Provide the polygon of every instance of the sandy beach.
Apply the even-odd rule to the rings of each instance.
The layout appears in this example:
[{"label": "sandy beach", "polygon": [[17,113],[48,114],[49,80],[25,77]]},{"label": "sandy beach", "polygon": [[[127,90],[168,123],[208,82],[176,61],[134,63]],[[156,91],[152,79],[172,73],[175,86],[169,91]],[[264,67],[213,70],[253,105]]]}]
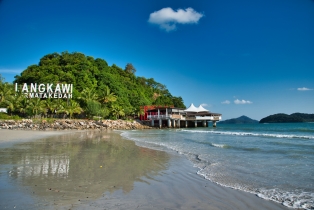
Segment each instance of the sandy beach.
[{"label": "sandy beach", "polygon": [[18,143],[30,141],[42,138],[44,138],[61,135],[63,134],[72,133],[76,131],[42,131],[22,130],[16,130],[0,129],[0,145],[2,148],[5,144],[7,146],[16,143]]},{"label": "sandy beach", "polygon": [[0,130],[0,209],[113,209],[257,209],[289,209],[281,204],[261,199],[252,194],[220,186],[209,181],[196,174],[197,170],[188,160],[179,154],[153,150],[136,146],[133,141],[123,139],[118,132],[110,131],[88,131],[72,132],[4,130]]}]

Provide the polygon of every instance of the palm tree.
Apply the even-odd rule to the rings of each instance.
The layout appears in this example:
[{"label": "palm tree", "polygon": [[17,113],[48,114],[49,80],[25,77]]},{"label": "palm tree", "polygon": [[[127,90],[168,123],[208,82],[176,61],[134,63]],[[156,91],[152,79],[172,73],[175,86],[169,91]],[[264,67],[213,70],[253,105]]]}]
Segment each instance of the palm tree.
[{"label": "palm tree", "polygon": [[35,117],[39,114],[43,113],[45,110],[43,104],[43,103],[40,98],[32,98],[30,101],[30,108]]},{"label": "palm tree", "polygon": [[56,105],[55,107],[55,104],[51,98],[49,98],[47,99],[42,102],[43,104],[43,109],[44,107],[47,111],[47,114],[50,113],[50,116],[54,113]]},{"label": "palm tree", "polygon": [[120,106],[120,110],[118,112],[118,118],[121,116],[122,117],[126,116],[125,115],[124,109],[121,107]]},{"label": "palm tree", "polygon": [[0,104],[5,103],[6,103],[12,98],[13,92],[13,86],[7,83],[3,83],[5,84],[0,84]]},{"label": "palm tree", "polygon": [[27,97],[21,92],[16,92],[16,93],[14,96],[13,94],[10,96],[5,98],[8,98],[5,101],[5,105],[6,103],[7,107],[11,114],[11,116],[13,112],[17,110],[19,110],[19,108],[21,105],[21,101],[25,98]]},{"label": "palm tree", "polygon": [[73,114],[79,114],[83,111],[82,109],[76,101],[72,100],[71,100],[67,103],[68,102],[64,102],[63,110],[60,110],[64,113],[68,115],[70,115],[70,119],[72,118]]},{"label": "palm tree", "polygon": [[113,93],[110,90],[108,86],[105,86],[105,88],[104,93],[103,91],[100,101],[101,99],[101,102],[107,103],[116,101],[117,100],[117,96]]},{"label": "palm tree", "polygon": [[63,111],[64,109],[64,104],[65,104],[63,100],[58,98],[57,100],[53,100],[53,103],[54,111],[52,112],[57,113],[63,113],[62,109]]},{"label": "palm tree", "polygon": [[115,119],[119,119],[119,116],[125,116],[124,109],[120,106],[116,104],[112,104],[111,107],[111,114],[117,118]]},{"label": "palm tree", "polygon": [[98,100],[98,96],[95,90],[96,89],[85,88],[82,92],[80,97],[77,98],[80,99],[84,101],[85,103],[86,105],[88,101],[96,101]]},{"label": "palm tree", "polygon": [[30,99],[25,96],[24,97],[23,96],[19,102],[19,104],[17,110],[25,117],[27,111],[30,107]]},{"label": "palm tree", "polygon": [[144,109],[138,108],[136,112],[137,112],[137,116],[140,117],[140,116],[145,114]]}]

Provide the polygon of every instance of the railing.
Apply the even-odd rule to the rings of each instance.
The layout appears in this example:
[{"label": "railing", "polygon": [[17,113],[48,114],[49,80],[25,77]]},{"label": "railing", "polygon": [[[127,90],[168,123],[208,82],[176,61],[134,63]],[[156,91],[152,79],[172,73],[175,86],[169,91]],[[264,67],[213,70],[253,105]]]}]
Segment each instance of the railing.
[{"label": "railing", "polygon": [[216,120],[218,121],[222,118],[220,116],[216,117],[213,117],[213,120]]},{"label": "railing", "polygon": [[150,119],[169,119],[169,118],[173,119],[190,120],[208,120],[217,121],[221,120],[221,117],[219,116],[189,116],[185,117],[181,115],[175,114],[170,115],[170,114],[168,115],[148,115],[147,118]]},{"label": "railing", "polygon": [[221,120],[221,117],[219,116],[195,116],[191,117],[193,116],[189,116],[184,119],[189,120],[204,120],[217,121]]},{"label": "railing", "polygon": [[175,119],[183,119],[183,116],[182,115],[174,114],[170,115],[172,114],[167,114],[169,115],[148,115],[147,118],[150,119],[170,119],[168,118]]},{"label": "railing", "polygon": [[182,117],[182,115],[174,114],[173,114],[169,116],[173,119],[181,119]]},{"label": "railing", "polygon": [[215,119],[211,116],[196,116],[196,120],[212,120]]},{"label": "railing", "polygon": [[159,119],[169,117],[165,115],[148,115],[147,118],[150,119]]},{"label": "railing", "polygon": [[196,120],[196,117],[186,117],[186,120]]}]

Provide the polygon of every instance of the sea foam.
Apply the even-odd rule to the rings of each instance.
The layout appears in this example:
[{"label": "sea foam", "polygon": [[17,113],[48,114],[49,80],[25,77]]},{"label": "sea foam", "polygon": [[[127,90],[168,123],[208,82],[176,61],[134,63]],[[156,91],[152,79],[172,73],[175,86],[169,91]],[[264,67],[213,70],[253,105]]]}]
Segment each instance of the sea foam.
[{"label": "sea foam", "polygon": [[278,134],[260,133],[240,132],[221,131],[213,131],[195,130],[186,130],[182,129],[181,131],[185,132],[196,133],[208,133],[224,135],[244,136],[249,136],[264,137],[281,138],[291,138],[308,139],[314,139],[314,136],[305,136],[282,134]]}]

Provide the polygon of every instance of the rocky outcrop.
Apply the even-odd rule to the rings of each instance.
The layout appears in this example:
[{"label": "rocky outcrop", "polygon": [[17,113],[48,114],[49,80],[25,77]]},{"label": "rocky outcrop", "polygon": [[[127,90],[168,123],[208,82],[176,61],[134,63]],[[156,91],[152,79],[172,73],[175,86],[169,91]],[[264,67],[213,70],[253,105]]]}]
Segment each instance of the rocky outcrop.
[{"label": "rocky outcrop", "polygon": [[145,129],[150,129],[151,127],[144,124],[140,121],[136,121],[112,120],[102,120],[98,121],[92,120],[79,120],[61,119],[55,120],[52,122],[48,122],[45,120],[38,122],[38,120],[34,121],[30,119],[25,119],[21,120],[0,120],[0,129],[6,129],[37,130],[102,130],[106,129],[121,130]]}]

